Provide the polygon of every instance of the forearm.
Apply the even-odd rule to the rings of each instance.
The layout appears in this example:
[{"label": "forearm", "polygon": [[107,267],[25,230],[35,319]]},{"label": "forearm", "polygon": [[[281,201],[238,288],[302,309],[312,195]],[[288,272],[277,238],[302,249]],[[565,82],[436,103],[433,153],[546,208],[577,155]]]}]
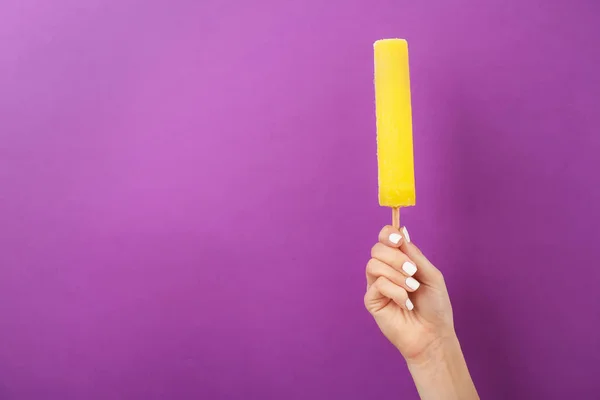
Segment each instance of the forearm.
[{"label": "forearm", "polygon": [[479,399],[477,392],[468,370],[458,339],[454,336],[443,340],[431,347],[420,359],[406,362],[422,400],[468,400]]}]

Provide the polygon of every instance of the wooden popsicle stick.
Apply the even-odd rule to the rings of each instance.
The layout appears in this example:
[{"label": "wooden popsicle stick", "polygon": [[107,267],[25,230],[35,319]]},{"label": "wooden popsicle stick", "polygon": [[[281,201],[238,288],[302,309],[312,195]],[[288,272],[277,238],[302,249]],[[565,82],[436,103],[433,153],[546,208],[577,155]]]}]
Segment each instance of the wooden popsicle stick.
[{"label": "wooden popsicle stick", "polygon": [[398,207],[393,207],[392,210],[392,226],[397,229],[400,229],[400,208]]}]

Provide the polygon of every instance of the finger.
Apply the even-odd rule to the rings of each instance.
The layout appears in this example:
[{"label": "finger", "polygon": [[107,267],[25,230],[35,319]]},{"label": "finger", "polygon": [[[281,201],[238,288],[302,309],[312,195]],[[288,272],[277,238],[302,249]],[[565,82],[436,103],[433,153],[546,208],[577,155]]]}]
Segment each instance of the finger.
[{"label": "finger", "polygon": [[423,254],[415,244],[410,241],[410,237],[405,226],[402,229],[404,240],[400,249],[417,265],[417,271],[414,277],[422,283],[430,286],[442,288],[445,286],[443,275]]},{"label": "finger", "polygon": [[401,287],[393,283],[385,277],[379,277],[374,283],[368,291],[365,297],[365,303],[369,298],[379,299],[383,296],[391,300],[403,309],[410,311],[414,309],[414,305],[409,299],[407,291]]},{"label": "finger", "polygon": [[396,285],[401,287],[409,292],[413,292],[419,288],[420,284],[415,278],[406,276],[389,265],[382,262],[382,261],[373,258],[368,262],[366,270],[367,280],[369,285],[373,284],[379,277],[384,277]]},{"label": "finger", "polygon": [[379,234],[379,242],[385,245],[390,247],[397,248],[402,244],[403,240],[402,235],[399,230],[393,227],[388,225],[381,230]]},{"label": "finger", "polygon": [[409,258],[406,254],[401,251],[401,250],[389,247],[381,243],[375,244],[371,250],[371,257],[379,260],[389,265],[408,276],[413,276],[417,270],[417,266]]},{"label": "finger", "polygon": [[384,296],[377,288],[375,285],[371,285],[368,287],[364,297],[365,308],[373,315],[387,306],[391,301],[388,297]]}]

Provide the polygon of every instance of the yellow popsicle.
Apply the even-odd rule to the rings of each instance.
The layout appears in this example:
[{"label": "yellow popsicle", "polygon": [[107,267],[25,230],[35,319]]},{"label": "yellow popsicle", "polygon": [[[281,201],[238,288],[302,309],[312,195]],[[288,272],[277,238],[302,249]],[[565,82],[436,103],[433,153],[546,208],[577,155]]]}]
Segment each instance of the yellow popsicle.
[{"label": "yellow popsicle", "polygon": [[374,42],[375,86],[377,135],[378,180],[379,186],[379,205],[392,207],[395,211],[394,221],[396,221],[399,207],[411,206],[415,204],[415,190],[412,125],[408,51],[407,41],[401,39],[385,39]]}]

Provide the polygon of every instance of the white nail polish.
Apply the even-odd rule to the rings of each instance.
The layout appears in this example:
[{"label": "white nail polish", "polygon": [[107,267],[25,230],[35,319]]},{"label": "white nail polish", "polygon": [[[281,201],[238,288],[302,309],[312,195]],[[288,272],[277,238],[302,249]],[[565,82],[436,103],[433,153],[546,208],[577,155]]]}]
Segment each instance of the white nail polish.
[{"label": "white nail polish", "polygon": [[402,266],[402,270],[409,276],[413,276],[417,271],[417,267],[412,263],[407,261]]},{"label": "white nail polish", "polygon": [[409,311],[413,310],[414,308],[414,306],[410,299],[407,299],[406,302],[406,306]]},{"label": "white nail polish", "polygon": [[400,241],[402,237],[401,235],[396,233],[392,233],[389,237],[390,242],[391,242],[394,244],[398,244]]},{"label": "white nail polish", "polygon": [[406,284],[410,289],[415,290],[419,288],[420,284],[417,280],[411,277],[410,277],[406,279]]},{"label": "white nail polish", "polygon": [[406,241],[410,243],[411,242],[409,234],[405,226],[404,228],[403,226],[402,231],[403,235]]}]

